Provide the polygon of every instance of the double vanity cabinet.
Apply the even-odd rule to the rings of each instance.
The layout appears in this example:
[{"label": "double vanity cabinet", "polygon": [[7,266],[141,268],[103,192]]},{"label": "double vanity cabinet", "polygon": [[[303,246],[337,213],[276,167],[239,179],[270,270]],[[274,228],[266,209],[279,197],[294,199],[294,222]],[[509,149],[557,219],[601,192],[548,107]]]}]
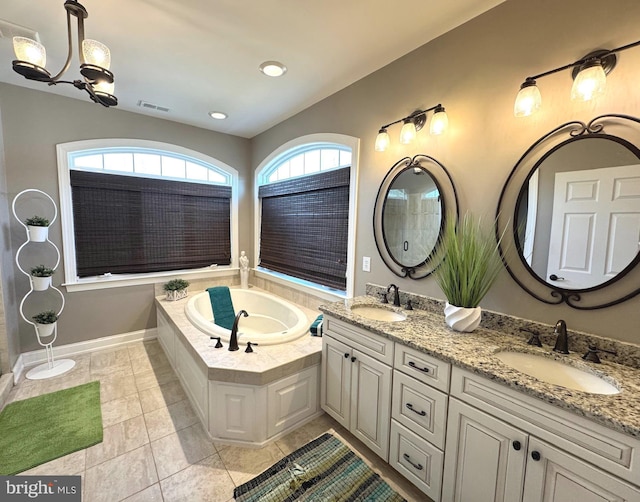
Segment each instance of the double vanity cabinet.
[{"label": "double vanity cabinet", "polygon": [[[367,329],[367,323],[350,322],[349,314],[341,315],[330,306],[326,308],[321,371],[321,405],[323,409],[434,501],[453,502],[543,502],[640,501],[640,441],[638,437],[615,430],[480,375],[478,369],[453,357],[449,361],[427,354],[416,342],[415,333],[405,339],[404,334],[411,326],[400,328],[397,323],[371,322],[372,329]],[[466,337],[464,343],[469,343],[469,335],[454,334],[443,328],[443,337]],[[462,349],[452,341],[452,353]]]}]

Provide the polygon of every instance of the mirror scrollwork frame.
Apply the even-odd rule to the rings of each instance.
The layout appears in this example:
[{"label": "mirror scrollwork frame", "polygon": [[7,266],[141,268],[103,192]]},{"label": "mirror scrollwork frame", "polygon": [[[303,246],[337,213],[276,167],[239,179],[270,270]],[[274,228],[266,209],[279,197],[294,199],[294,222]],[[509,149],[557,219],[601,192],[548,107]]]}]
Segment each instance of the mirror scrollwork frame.
[{"label": "mirror scrollwork frame", "polygon": [[[634,240],[640,241],[639,205],[640,163],[640,119],[623,114],[608,114],[596,117],[587,123],[576,121],[564,123],[546,134],[530,146],[514,166],[501,192],[496,215],[496,237],[503,235],[500,250],[507,271],[518,285],[534,298],[549,305],[565,304],[578,310],[596,310],[620,304],[640,294],[640,248],[633,250]],[[630,213],[612,212],[608,214],[573,213],[564,206],[557,211],[558,200],[563,204],[582,189],[587,196],[598,191],[600,181],[610,174],[612,181],[607,190],[615,192],[617,179],[624,179],[631,188],[617,194],[633,200]],[[603,248],[605,267],[590,280],[572,282],[553,272],[552,264],[559,264],[560,270],[570,270],[577,262],[576,271],[588,271],[591,264],[587,259],[596,244]],[[591,230],[597,220],[614,219],[622,213],[625,219],[624,226],[620,225],[626,248],[623,259],[613,267],[611,236],[616,230],[613,223],[607,223],[604,239],[595,238],[596,232]],[[547,211],[550,224],[548,242],[541,249],[540,257],[547,267],[535,270],[538,263],[531,241],[538,238],[529,222],[542,212]],[[585,251],[572,262],[575,252],[569,253],[567,242],[576,242],[568,222],[577,214],[580,221],[583,240],[574,245],[574,249]],[[538,186],[538,179],[543,177],[548,180],[545,193]],[[617,171],[607,174],[611,170],[625,168],[624,174],[619,176]],[[611,159],[607,159],[601,150],[611,150]],[[595,152],[603,159],[596,161],[591,158]],[[558,221],[563,221],[558,234],[553,228],[558,228]],[[532,185],[537,198],[531,198]],[[560,255],[560,261],[555,260],[555,255]]]},{"label": "mirror scrollwork frame", "polygon": [[[429,276],[442,261],[437,251],[446,219],[451,218],[457,221],[459,209],[457,193],[451,177],[445,166],[429,155],[418,154],[413,157],[405,157],[394,164],[381,183],[376,199],[373,218],[374,237],[379,254],[389,269],[396,275],[403,278],[420,279]],[[420,249],[410,257],[405,257],[395,250],[389,234],[388,218],[394,201],[394,193],[400,192],[399,186],[413,185],[410,178],[417,174],[422,183],[427,182],[427,188],[416,193],[423,204],[431,197],[431,203],[436,203],[437,218],[425,219],[408,222],[410,237],[416,239],[416,233],[423,234],[426,230],[431,236],[416,244],[411,244],[412,250]],[[408,242],[404,239],[403,243],[406,247]]]}]

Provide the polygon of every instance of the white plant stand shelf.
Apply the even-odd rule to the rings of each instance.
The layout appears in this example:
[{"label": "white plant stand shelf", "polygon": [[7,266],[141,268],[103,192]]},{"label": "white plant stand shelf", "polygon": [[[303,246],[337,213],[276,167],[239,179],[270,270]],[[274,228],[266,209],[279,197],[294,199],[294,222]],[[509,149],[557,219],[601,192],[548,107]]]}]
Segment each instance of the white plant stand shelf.
[{"label": "white plant stand shelf", "polygon": [[75,361],[70,359],[55,360],[54,356],[53,345],[57,338],[57,321],[54,325],[53,334],[41,334],[37,324],[27,318],[24,313],[24,304],[28,297],[35,291],[44,291],[51,289],[57,292],[61,300],[61,305],[57,313],[59,317],[65,307],[65,301],[63,293],[49,282],[48,287],[43,289],[39,286],[34,289],[34,279],[31,274],[21,267],[19,260],[22,251],[30,242],[45,242],[52,246],[57,256],[56,262],[53,269],[57,269],[60,262],[60,253],[58,247],[48,238],[48,232],[43,232],[43,235],[33,238],[33,233],[29,228],[18,216],[16,210],[16,203],[20,197],[29,194],[40,194],[49,199],[53,207],[54,214],[50,224],[56,220],[58,212],[55,202],[47,193],[36,189],[26,189],[16,195],[12,204],[12,210],[15,218],[25,229],[27,239],[19,248],[16,253],[15,261],[18,269],[29,278],[30,289],[23,297],[20,303],[19,310],[23,320],[34,327],[38,342],[45,350],[47,357],[47,362],[33,368],[25,374],[27,379],[38,380],[50,378],[64,374],[75,366]]}]

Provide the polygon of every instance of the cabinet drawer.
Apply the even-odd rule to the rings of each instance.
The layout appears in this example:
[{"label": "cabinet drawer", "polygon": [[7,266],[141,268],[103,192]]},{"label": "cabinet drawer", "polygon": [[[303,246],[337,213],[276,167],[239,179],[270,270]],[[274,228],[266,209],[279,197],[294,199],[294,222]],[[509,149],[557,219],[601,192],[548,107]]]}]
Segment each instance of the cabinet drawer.
[{"label": "cabinet drawer", "polygon": [[441,483],[443,471],[443,463],[444,457],[442,452],[426,441],[392,419],[391,424],[391,432],[389,462],[391,466],[436,502],[440,501],[441,493]]},{"label": "cabinet drawer", "polygon": [[328,316],[325,320],[326,329],[331,336],[372,357],[391,366],[393,363],[393,347],[394,343],[388,339],[363,329],[335,319]]},{"label": "cabinet drawer", "polygon": [[462,369],[454,367],[451,384],[451,395],[456,397],[546,441],[623,479],[637,484],[640,477],[640,440],[610,429],[571,412],[559,408]]},{"label": "cabinet drawer", "polygon": [[444,450],[448,396],[443,393],[428,386],[421,382],[394,369],[392,416],[397,421],[439,448]]},{"label": "cabinet drawer", "polygon": [[413,377],[446,393],[449,393],[450,368],[452,366],[448,363],[437,359],[424,353],[396,342],[395,353],[394,367],[404,373]]}]

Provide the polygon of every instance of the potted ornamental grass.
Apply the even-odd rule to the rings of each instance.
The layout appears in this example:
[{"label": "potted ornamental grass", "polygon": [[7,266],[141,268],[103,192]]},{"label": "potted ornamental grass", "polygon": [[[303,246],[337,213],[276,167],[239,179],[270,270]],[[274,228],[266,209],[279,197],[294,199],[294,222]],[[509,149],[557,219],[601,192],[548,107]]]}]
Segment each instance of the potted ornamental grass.
[{"label": "potted ornamental grass", "polygon": [[30,272],[34,291],[43,291],[49,288],[51,284],[51,278],[54,273],[54,270],[45,266],[41,264],[37,266],[30,269]]},{"label": "potted ornamental grass", "polygon": [[51,310],[47,310],[39,313],[32,317],[33,320],[36,324],[36,326],[39,336],[43,337],[47,337],[53,335],[56,325],[58,319],[58,315],[55,311]]},{"label": "potted ornamental grass", "polygon": [[178,279],[173,279],[164,284],[163,288],[166,293],[166,299],[169,301],[174,301],[179,300],[185,298],[188,294],[188,290],[189,282],[183,279],[177,278]]},{"label": "potted ornamental grass", "polygon": [[25,220],[25,224],[27,225],[29,240],[33,242],[43,242],[47,239],[48,235],[49,219],[36,215]]},{"label": "potted ornamental grass", "polygon": [[491,228],[484,226],[481,220],[474,219],[472,215],[466,214],[458,226],[452,219],[447,220],[438,248],[443,260],[434,273],[434,277],[447,299],[444,311],[446,324],[456,331],[471,332],[480,325],[481,315],[480,302],[495,282],[503,266],[499,246],[502,236],[497,240]]}]

